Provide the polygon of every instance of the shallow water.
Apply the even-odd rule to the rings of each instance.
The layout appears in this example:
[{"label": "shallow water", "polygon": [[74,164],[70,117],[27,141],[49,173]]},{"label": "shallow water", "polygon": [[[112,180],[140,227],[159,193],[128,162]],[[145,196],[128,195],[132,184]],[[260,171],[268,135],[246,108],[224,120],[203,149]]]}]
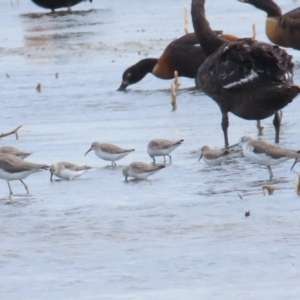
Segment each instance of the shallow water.
[{"label": "shallow water", "polygon": [[[1,5],[0,23],[4,29],[0,34],[0,74],[2,125],[0,132],[6,132],[23,123],[17,142],[12,135],[1,140],[0,145],[11,145],[35,153],[26,160],[51,164],[63,160],[81,164],[88,164],[95,167],[76,180],[50,182],[50,174],[46,172],[35,174],[25,179],[30,191],[30,196],[24,196],[25,189],[19,181],[10,183],[16,195],[7,198],[8,190],[5,181],[0,181],[0,281],[0,299],[200,299],[298,299],[300,290],[299,284],[300,202],[295,190],[296,172],[290,172],[291,160],[273,168],[275,179],[270,183],[266,168],[247,162],[238,151],[233,151],[223,170],[208,168],[199,158],[199,149],[205,144],[219,148],[223,146],[223,136],[220,125],[221,117],[217,105],[203,93],[189,90],[195,83],[189,79],[180,79],[182,89],[178,94],[178,111],[171,110],[169,89],[171,82],[157,79],[150,75],[124,93],[117,92],[124,69],[144,57],[158,57],[168,43],[184,34],[183,11],[187,1],[126,1],[126,6],[115,0],[87,2],[76,6],[73,14],[59,13],[52,15],[28,1],[5,0]],[[247,5],[232,1],[215,0],[207,2],[207,15],[213,27],[240,36],[250,36],[252,23],[256,23],[258,39],[267,41],[264,32],[265,14]],[[172,153],[173,163],[145,181],[125,183],[121,169],[132,161],[152,162],[145,149],[151,138],[185,139],[184,143]],[[300,149],[299,108],[299,97],[284,109],[281,143],[296,149]],[[120,161],[116,168],[110,168],[108,163],[97,158],[92,152],[83,156],[95,140],[108,142],[137,150]],[[256,123],[230,116],[229,139],[234,144],[243,135],[257,136]],[[271,118],[261,121],[264,127],[264,139],[274,141],[274,131]],[[295,8],[298,3],[291,0],[277,0],[284,12]],[[272,196],[263,196],[263,184],[272,184],[278,188]],[[298,66],[300,61],[300,52],[289,50]],[[295,82],[300,83],[300,71],[296,67]],[[36,91],[36,84],[41,82],[41,93]],[[248,209],[252,213],[248,219],[243,216]]]}]

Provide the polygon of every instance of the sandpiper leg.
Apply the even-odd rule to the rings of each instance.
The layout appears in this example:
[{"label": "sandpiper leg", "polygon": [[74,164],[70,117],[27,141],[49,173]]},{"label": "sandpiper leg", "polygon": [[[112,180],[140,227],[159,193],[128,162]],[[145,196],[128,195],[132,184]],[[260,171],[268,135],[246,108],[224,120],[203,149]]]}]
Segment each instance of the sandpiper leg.
[{"label": "sandpiper leg", "polygon": [[125,182],[128,182],[128,177],[126,175],[125,180]]},{"label": "sandpiper leg", "polygon": [[165,155],[164,157],[164,162],[166,162]]},{"label": "sandpiper leg", "polygon": [[27,194],[29,194],[29,190],[26,184],[20,179],[21,182],[24,186],[27,192]]},{"label": "sandpiper leg", "polygon": [[224,136],[225,143],[225,147],[228,147],[229,145],[228,136],[228,132],[229,122],[228,113],[224,111],[224,113],[222,110],[222,122],[221,124]]},{"label": "sandpiper leg", "polygon": [[171,157],[170,155],[166,155],[169,156],[170,160],[170,164],[172,162]]},{"label": "sandpiper leg", "polygon": [[280,128],[281,122],[281,118],[282,114],[281,111],[279,111],[275,113],[273,121],[273,124],[275,128],[275,143],[279,143]]},{"label": "sandpiper leg", "polygon": [[157,162],[155,161],[155,157],[153,155],[152,160],[153,158],[153,163]]},{"label": "sandpiper leg", "polygon": [[270,166],[267,166],[270,176],[270,180],[272,180],[273,176],[273,174],[272,170]]},{"label": "sandpiper leg", "polygon": [[258,132],[258,136],[262,136],[263,134],[263,128],[265,127],[261,126],[261,120],[257,120],[257,126]]},{"label": "sandpiper leg", "polygon": [[111,164],[112,166],[116,166],[116,163],[113,161],[111,161]]},{"label": "sandpiper leg", "polygon": [[8,186],[10,191],[10,195],[14,195],[13,194],[9,181],[7,181]]},{"label": "sandpiper leg", "polygon": [[72,12],[71,6],[68,6],[67,12]]}]

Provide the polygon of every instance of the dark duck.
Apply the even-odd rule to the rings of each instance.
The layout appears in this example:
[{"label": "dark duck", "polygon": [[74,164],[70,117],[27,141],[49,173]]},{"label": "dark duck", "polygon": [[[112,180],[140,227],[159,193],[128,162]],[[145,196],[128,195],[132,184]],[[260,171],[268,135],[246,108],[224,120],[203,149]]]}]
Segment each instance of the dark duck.
[{"label": "dark duck", "polygon": [[[35,4],[39,6],[47,9],[51,9],[51,10],[53,13],[55,9],[62,8],[68,8],[68,11],[71,11],[71,7],[81,2],[85,1],[87,0],[32,0]],[[92,0],[88,0],[91,2],[92,2]]]},{"label": "dark duck", "polygon": [[[177,71],[179,77],[196,78],[199,67],[206,58],[204,53],[200,46],[195,33],[190,33],[179,38],[170,43],[166,48],[160,58],[149,58],[143,59],[126,69],[123,74],[121,86],[119,87],[118,91],[124,91],[129,85],[134,84],[140,81],[149,73],[151,73],[161,79],[174,79],[174,72]],[[232,35],[225,35],[227,34],[221,36],[226,40],[235,41],[239,39]],[[217,34],[221,34],[221,32],[216,32]]]},{"label": "dark duck", "polygon": [[272,0],[237,0],[244,3],[248,3],[266,12],[267,13],[266,28],[266,34],[270,41],[276,44],[284,47],[288,47],[300,50],[300,8],[295,9],[282,15],[281,8]]},{"label": "dark duck", "polygon": [[284,50],[276,46],[251,39],[241,39],[236,42],[229,42],[219,37],[212,31],[206,19],[204,5],[206,0],[192,0],[192,17],[194,29],[198,39],[207,58],[199,68],[197,78],[197,85],[220,106],[222,117],[222,129],[224,134],[225,146],[229,146],[228,137],[228,130],[229,124],[228,111],[241,118],[248,120],[260,120],[275,115],[273,122],[276,131],[275,138],[275,142],[279,143],[279,138],[281,118],[279,111],[292,101],[296,97],[300,91],[298,86],[293,84],[293,68],[292,57]]}]

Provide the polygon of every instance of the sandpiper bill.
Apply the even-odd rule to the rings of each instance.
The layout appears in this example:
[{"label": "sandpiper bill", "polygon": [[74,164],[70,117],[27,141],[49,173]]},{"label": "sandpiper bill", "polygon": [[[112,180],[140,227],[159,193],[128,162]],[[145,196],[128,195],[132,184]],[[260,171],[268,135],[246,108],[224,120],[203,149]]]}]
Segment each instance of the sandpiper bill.
[{"label": "sandpiper bill", "polygon": [[208,146],[206,145],[201,148],[201,155],[199,159],[199,162],[203,157],[204,162],[211,167],[220,166],[221,166],[222,169],[223,163],[227,160],[229,153],[229,151],[227,150],[220,151],[218,150],[212,149]]},{"label": "sandpiper bill", "polygon": [[154,164],[155,162],[155,157],[158,156],[162,156],[164,157],[164,161],[166,161],[165,156],[169,156],[171,163],[171,157],[170,153],[175,149],[182,144],[184,140],[183,139],[178,141],[172,141],[164,139],[155,139],[150,141],[147,147],[147,151],[149,155],[153,160]]},{"label": "sandpiper bill", "polygon": [[256,140],[248,136],[244,136],[240,138],[238,143],[227,148],[230,148],[238,145],[242,147],[244,156],[253,162],[259,164],[267,166],[270,176],[271,181],[273,177],[273,173],[271,167],[271,166],[275,166],[290,159],[300,159],[300,153],[292,149],[287,148],[277,144],[261,140]]},{"label": "sandpiper bill", "polygon": [[61,179],[71,180],[79,177],[88,170],[92,168],[93,167],[87,166],[80,166],[67,162],[59,162],[50,166],[50,171],[51,175],[50,177],[50,181],[54,181],[52,179],[53,175],[54,175]]},{"label": "sandpiper bill", "polygon": [[32,174],[44,170],[48,170],[49,166],[42,164],[37,164],[28,162],[21,159],[11,154],[0,154],[0,178],[6,180],[8,184],[10,195],[14,195],[13,194],[9,181],[20,180],[29,195],[29,191],[27,185],[23,181],[23,179]]},{"label": "sandpiper bill", "polygon": [[128,166],[123,169],[123,175],[125,176],[125,180],[126,182],[128,181],[128,177],[132,177],[136,179],[143,180],[147,179],[147,178],[165,167],[164,165],[152,165],[142,162],[133,162]]},{"label": "sandpiper bill", "polygon": [[0,148],[0,153],[7,154],[11,154],[16,156],[22,159],[24,159],[33,153],[25,152],[16,148],[12,146],[3,146],[1,147]]},{"label": "sandpiper bill", "polygon": [[134,149],[123,149],[115,145],[106,143],[94,142],[93,142],[90,149],[86,152],[84,156],[85,156],[92,150],[94,150],[96,155],[100,158],[107,161],[111,161],[112,166],[116,166],[116,165],[115,161],[119,160],[129,154],[131,152],[136,150]]}]

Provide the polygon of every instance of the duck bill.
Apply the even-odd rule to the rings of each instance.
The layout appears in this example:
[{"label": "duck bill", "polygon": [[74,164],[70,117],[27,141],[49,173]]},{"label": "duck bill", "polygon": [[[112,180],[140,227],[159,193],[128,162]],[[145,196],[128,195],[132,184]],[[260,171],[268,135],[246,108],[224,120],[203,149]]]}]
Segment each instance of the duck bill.
[{"label": "duck bill", "polygon": [[203,152],[200,156],[199,161],[200,161],[203,155]]},{"label": "duck bill", "polygon": [[298,162],[296,158],[295,161],[290,170],[291,171],[292,171],[297,162]]},{"label": "duck bill", "polygon": [[92,149],[91,147],[85,154],[84,156],[86,156]]},{"label": "duck bill", "polygon": [[129,85],[127,81],[123,81],[120,86],[117,90],[118,91],[125,91],[128,85]]}]

